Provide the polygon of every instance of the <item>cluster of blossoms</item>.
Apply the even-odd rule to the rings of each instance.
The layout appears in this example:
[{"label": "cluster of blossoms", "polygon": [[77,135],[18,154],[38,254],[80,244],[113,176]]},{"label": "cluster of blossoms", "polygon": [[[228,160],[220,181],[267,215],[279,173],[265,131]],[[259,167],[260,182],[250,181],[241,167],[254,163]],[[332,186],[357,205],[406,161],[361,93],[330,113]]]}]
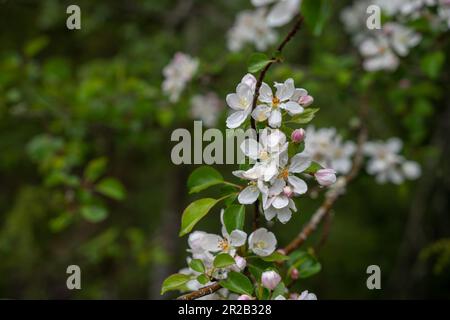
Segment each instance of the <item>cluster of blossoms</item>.
[{"label": "cluster of blossoms", "polygon": [[[408,26],[408,23],[417,19],[425,19],[429,21],[433,29],[442,28],[446,29],[450,28],[450,1],[446,0],[364,0],[356,2],[351,6],[344,9],[341,13],[341,19],[345,26],[346,30],[350,33],[355,44],[359,49],[360,53],[364,59],[363,68],[368,71],[389,70],[391,71],[397,69],[400,57],[404,57],[408,55],[411,49],[420,43],[422,36],[411,27]],[[379,29],[370,30],[366,25],[369,15],[366,9],[372,5],[377,5],[389,20]]]},{"label": "cluster of blossoms", "polygon": [[396,184],[401,184],[406,178],[411,180],[416,179],[421,175],[421,167],[415,162],[407,160],[399,154],[402,148],[402,141],[397,138],[391,138],[384,142],[380,141],[370,142],[366,142],[363,149],[365,154],[369,159],[366,170],[370,174],[375,175],[377,182],[382,183],[390,182]]},{"label": "cluster of blossoms", "polygon": [[[289,142],[285,134],[280,129],[284,115],[293,116],[301,114],[314,100],[305,89],[295,88],[293,79],[288,79],[283,83],[274,83],[276,90],[275,95],[269,85],[263,82],[260,87],[258,104],[252,112],[253,95],[255,90],[256,80],[252,75],[246,74],[236,88],[236,93],[229,94],[226,99],[228,105],[234,112],[227,118],[227,127],[236,128],[243,124],[250,115],[257,122],[266,122],[268,126],[260,131],[258,140],[251,138],[245,140],[240,147],[242,151],[254,164],[250,169],[234,171],[234,175],[249,182],[247,187],[241,191],[238,197],[239,204],[254,204],[261,195],[262,207],[265,217],[269,221],[276,217],[280,222],[285,223],[291,219],[292,211],[298,211],[292,198],[306,193],[308,189],[306,182],[297,175],[304,173],[312,164],[311,156],[306,152],[300,152],[289,158],[288,151]],[[328,169],[322,169],[315,173],[316,180],[323,185],[330,185],[336,180],[335,171]],[[291,143],[301,143],[303,129],[298,129],[291,134]]]},{"label": "cluster of blossoms", "polygon": [[197,71],[199,64],[198,59],[193,58],[186,54],[177,51],[170,63],[163,69],[164,80],[162,84],[162,89],[164,93],[168,96],[171,102],[177,102],[180,96],[186,85],[193,77]]},{"label": "cluster of blossoms", "polygon": [[317,129],[312,126],[308,126],[305,135],[306,135],[305,142],[305,151],[309,153],[314,161],[325,167],[331,168],[341,174],[346,174],[350,171],[352,163],[352,158],[356,150],[356,146],[354,142],[350,141],[344,141],[335,128],[323,128]]},{"label": "cluster of blossoms", "polygon": [[250,0],[257,9],[244,11],[238,14],[234,24],[228,33],[228,48],[232,51],[240,51],[246,43],[251,43],[259,50],[265,50],[277,40],[277,34],[273,28],[282,26],[290,22],[298,11],[301,0]]},{"label": "cluster of blossoms", "polygon": [[215,126],[223,108],[223,104],[215,92],[208,92],[207,94],[201,95],[194,95],[191,99],[191,110],[190,108],[191,117],[195,120],[201,120],[206,127],[213,127]]},{"label": "cluster of blossoms", "polygon": [[[188,241],[189,248],[188,250],[191,254],[187,261],[188,265],[192,259],[197,259],[201,260],[206,269],[205,274],[214,279],[225,279],[229,271],[241,272],[246,266],[246,260],[237,254],[238,250],[247,245],[249,251],[259,256],[264,257],[268,256],[274,252],[276,248],[277,242],[275,235],[264,228],[260,228],[251,233],[247,240],[247,235],[244,231],[236,229],[228,233],[223,221],[223,215],[224,211],[222,210],[221,214],[222,232],[222,236],[201,231],[196,231],[190,234]],[[225,253],[234,258],[236,264],[222,268],[216,268],[213,263],[216,256],[221,253]],[[204,285],[196,280],[191,280],[187,285],[188,289],[192,290],[196,290]],[[193,275],[199,275],[200,273],[188,268],[180,270],[181,273]]]}]

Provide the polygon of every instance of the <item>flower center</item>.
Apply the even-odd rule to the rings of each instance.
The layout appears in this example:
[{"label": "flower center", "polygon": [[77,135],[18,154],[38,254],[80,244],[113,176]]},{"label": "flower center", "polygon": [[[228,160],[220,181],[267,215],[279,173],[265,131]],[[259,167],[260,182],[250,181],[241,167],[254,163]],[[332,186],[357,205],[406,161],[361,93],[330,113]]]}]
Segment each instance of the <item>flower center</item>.
[{"label": "flower center", "polygon": [[255,247],[261,249],[265,249],[267,246],[266,242],[261,240],[259,242],[258,240],[255,244]]},{"label": "flower center", "polygon": [[278,107],[280,103],[280,99],[278,97],[274,96],[272,99],[272,106],[276,108]]},{"label": "flower center", "polygon": [[230,246],[230,245],[227,239],[221,239],[223,240],[219,240],[218,246],[222,249],[220,250],[227,252],[229,250]]},{"label": "flower center", "polygon": [[269,157],[269,155],[267,151],[266,150],[262,150],[259,155],[259,158],[264,161],[268,159]]},{"label": "flower center", "polygon": [[282,170],[281,171],[279,175],[279,177],[285,180],[288,178],[289,174],[289,172],[287,168],[285,168]]}]

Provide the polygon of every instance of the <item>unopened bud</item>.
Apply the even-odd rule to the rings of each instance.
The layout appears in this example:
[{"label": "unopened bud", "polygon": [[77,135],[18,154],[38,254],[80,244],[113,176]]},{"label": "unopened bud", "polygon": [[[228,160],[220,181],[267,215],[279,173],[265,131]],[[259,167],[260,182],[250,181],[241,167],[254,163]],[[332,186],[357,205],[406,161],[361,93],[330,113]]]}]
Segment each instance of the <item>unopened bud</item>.
[{"label": "unopened bud", "polygon": [[296,129],[292,132],[291,136],[291,140],[295,143],[299,143],[303,141],[305,138],[306,133],[304,129],[300,128],[301,129]]},{"label": "unopened bud", "polygon": [[329,186],[335,183],[336,181],[336,174],[335,170],[331,169],[319,169],[314,175],[318,183],[323,186]]}]

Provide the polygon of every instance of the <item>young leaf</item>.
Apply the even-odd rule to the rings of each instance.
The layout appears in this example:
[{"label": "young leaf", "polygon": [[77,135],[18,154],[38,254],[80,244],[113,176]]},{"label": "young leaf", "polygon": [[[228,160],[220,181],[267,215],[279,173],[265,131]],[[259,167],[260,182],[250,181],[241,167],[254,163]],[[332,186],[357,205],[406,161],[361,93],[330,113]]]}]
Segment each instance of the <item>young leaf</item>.
[{"label": "young leaf", "polygon": [[200,275],[196,278],[199,283],[203,285],[207,284],[210,280],[206,275],[202,274]]},{"label": "young leaf", "polygon": [[235,264],[235,261],[233,257],[226,253],[221,253],[216,256],[213,263],[215,268],[222,268]]},{"label": "young leaf", "polygon": [[273,263],[268,262],[262,260],[258,258],[252,258],[248,264],[248,268],[250,272],[257,280],[258,281],[260,281],[262,273],[273,266]]},{"label": "young leaf", "polygon": [[262,53],[253,53],[250,57],[248,65],[248,71],[251,73],[255,73],[259,71],[264,68],[267,64],[271,62],[271,61],[266,54]]},{"label": "young leaf", "polygon": [[315,113],[319,111],[319,108],[306,108],[303,112],[299,114],[292,117],[288,122],[291,123],[302,124],[306,124],[310,122],[315,117]]},{"label": "young leaf", "polygon": [[191,277],[187,275],[181,274],[173,274],[164,280],[161,290],[161,295],[168,291],[175,290],[182,286],[187,282],[190,281]]},{"label": "young leaf", "polygon": [[282,296],[286,293],[286,289],[285,284],[281,281],[274,290],[272,296],[274,298],[275,298],[280,295]]},{"label": "young leaf", "polygon": [[244,275],[242,273],[234,272],[229,272],[227,278],[228,279],[223,280],[220,282],[221,286],[233,292],[241,294],[246,294],[250,296],[252,296],[253,292],[253,285],[251,281]]},{"label": "young leaf", "polygon": [[99,222],[103,220],[107,217],[107,210],[103,207],[95,205],[86,205],[81,208],[81,215],[87,220],[94,223]]},{"label": "young leaf", "polygon": [[289,273],[292,268],[296,268],[299,272],[299,278],[307,278],[321,271],[321,265],[314,256],[309,253],[304,251],[299,250],[294,252],[290,256],[289,264],[290,266]]},{"label": "young leaf", "polygon": [[245,206],[243,205],[232,205],[225,209],[223,216],[224,224],[226,229],[228,233],[230,233],[234,230],[239,229],[237,230],[242,230],[244,225],[245,217]]},{"label": "young leaf", "polygon": [[319,170],[324,168],[321,165],[316,162],[311,162],[311,165],[303,172],[306,173],[314,174]]},{"label": "young leaf", "polygon": [[445,60],[445,54],[441,51],[437,51],[426,54],[422,59],[421,62],[421,68],[430,78],[435,79],[436,79],[438,75],[439,75]]},{"label": "young leaf", "polygon": [[95,187],[96,191],[104,195],[116,200],[123,200],[125,197],[125,190],[123,186],[117,179],[111,178],[105,178],[100,181]]},{"label": "young leaf", "polygon": [[302,0],[301,11],[305,19],[305,22],[312,31],[315,36],[319,36],[321,34],[326,22],[330,15],[331,11],[331,5],[330,0]]},{"label": "young leaf", "polygon": [[264,257],[262,257],[262,260],[269,262],[275,262],[289,260],[289,257],[280,253],[276,251],[271,254],[271,255]]},{"label": "young leaf", "polygon": [[203,166],[194,170],[191,174],[188,179],[187,185],[190,193],[196,193],[215,185],[219,184],[223,182],[223,177],[218,171],[213,168],[209,166]]},{"label": "young leaf", "polygon": [[190,232],[193,228],[211,209],[219,200],[211,198],[205,198],[194,201],[190,204],[184,211],[182,215],[181,228],[179,235],[180,237]]},{"label": "young leaf", "polygon": [[203,263],[202,260],[198,259],[193,259],[189,264],[189,266],[191,269],[200,273],[204,273],[205,272],[205,268]]},{"label": "young leaf", "polygon": [[85,179],[90,182],[94,182],[96,180],[104,173],[106,168],[107,160],[105,157],[99,157],[101,158],[97,158],[90,161],[85,169],[84,174]]}]

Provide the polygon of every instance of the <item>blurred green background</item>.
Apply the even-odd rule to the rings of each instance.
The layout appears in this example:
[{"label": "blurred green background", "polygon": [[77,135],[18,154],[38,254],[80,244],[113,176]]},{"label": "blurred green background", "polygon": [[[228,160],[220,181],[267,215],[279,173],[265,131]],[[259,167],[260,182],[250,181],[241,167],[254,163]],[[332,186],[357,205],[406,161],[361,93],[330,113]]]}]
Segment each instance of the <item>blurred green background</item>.
[{"label": "blurred green background", "polygon": [[[176,127],[192,128],[189,110],[191,95],[214,90],[223,101],[246,72],[248,56],[256,50],[250,46],[238,53],[228,53],[225,36],[239,11],[252,8],[249,1],[162,0],[158,1],[119,0],[115,1],[0,0],[0,202],[0,298],[89,298],[160,299],[159,290],[164,278],[185,265],[187,239],[177,237],[182,209],[195,198],[187,195],[186,179],[195,166],[173,166],[170,160],[170,134]],[[349,124],[356,114],[361,96],[368,95],[371,107],[369,119],[370,139],[383,139],[396,135],[405,141],[405,156],[421,163],[423,174],[420,179],[400,186],[376,184],[373,178],[363,173],[334,208],[327,239],[319,229],[306,245],[314,248],[323,268],[321,273],[300,283],[299,287],[316,293],[319,299],[450,298],[450,292],[450,226],[449,201],[450,177],[449,158],[450,96],[448,32],[435,46],[432,37],[402,61],[402,67],[393,74],[368,75],[361,70],[357,54],[339,19],[340,9],[352,1],[334,1],[332,14],[321,37],[314,37],[308,29],[302,29],[286,49],[285,62],[273,68],[267,78],[268,82],[293,77],[298,85],[308,89],[321,111],[313,123],[318,127],[337,127],[344,138],[355,139]],[[161,93],[162,70],[178,50],[200,58],[200,72],[175,105]],[[320,203],[320,199],[304,199],[298,205],[300,212],[286,225],[275,224],[280,244],[286,244],[301,228]],[[66,289],[66,267],[72,264],[80,265],[82,272],[82,290]],[[366,286],[366,267],[373,264],[380,265],[382,273],[382,289],[370,291]],[[81,7],[81,30],[66,29],[66,7],[74,3]],[[429,72],[425,58],[438,51],[447,57],[436,72]],[[217,209],[197,229],[219,232]],[[231,179],[232,165],[217,165],[218,170]],[[367,93],[358,85],[364,81],[373,83]],[[409,88],[399,85],[405,78],[410,82]],[[289,30],[287,25],[277,31],[283,35]],[[224,130],[224,120],[218,126]]]}]

